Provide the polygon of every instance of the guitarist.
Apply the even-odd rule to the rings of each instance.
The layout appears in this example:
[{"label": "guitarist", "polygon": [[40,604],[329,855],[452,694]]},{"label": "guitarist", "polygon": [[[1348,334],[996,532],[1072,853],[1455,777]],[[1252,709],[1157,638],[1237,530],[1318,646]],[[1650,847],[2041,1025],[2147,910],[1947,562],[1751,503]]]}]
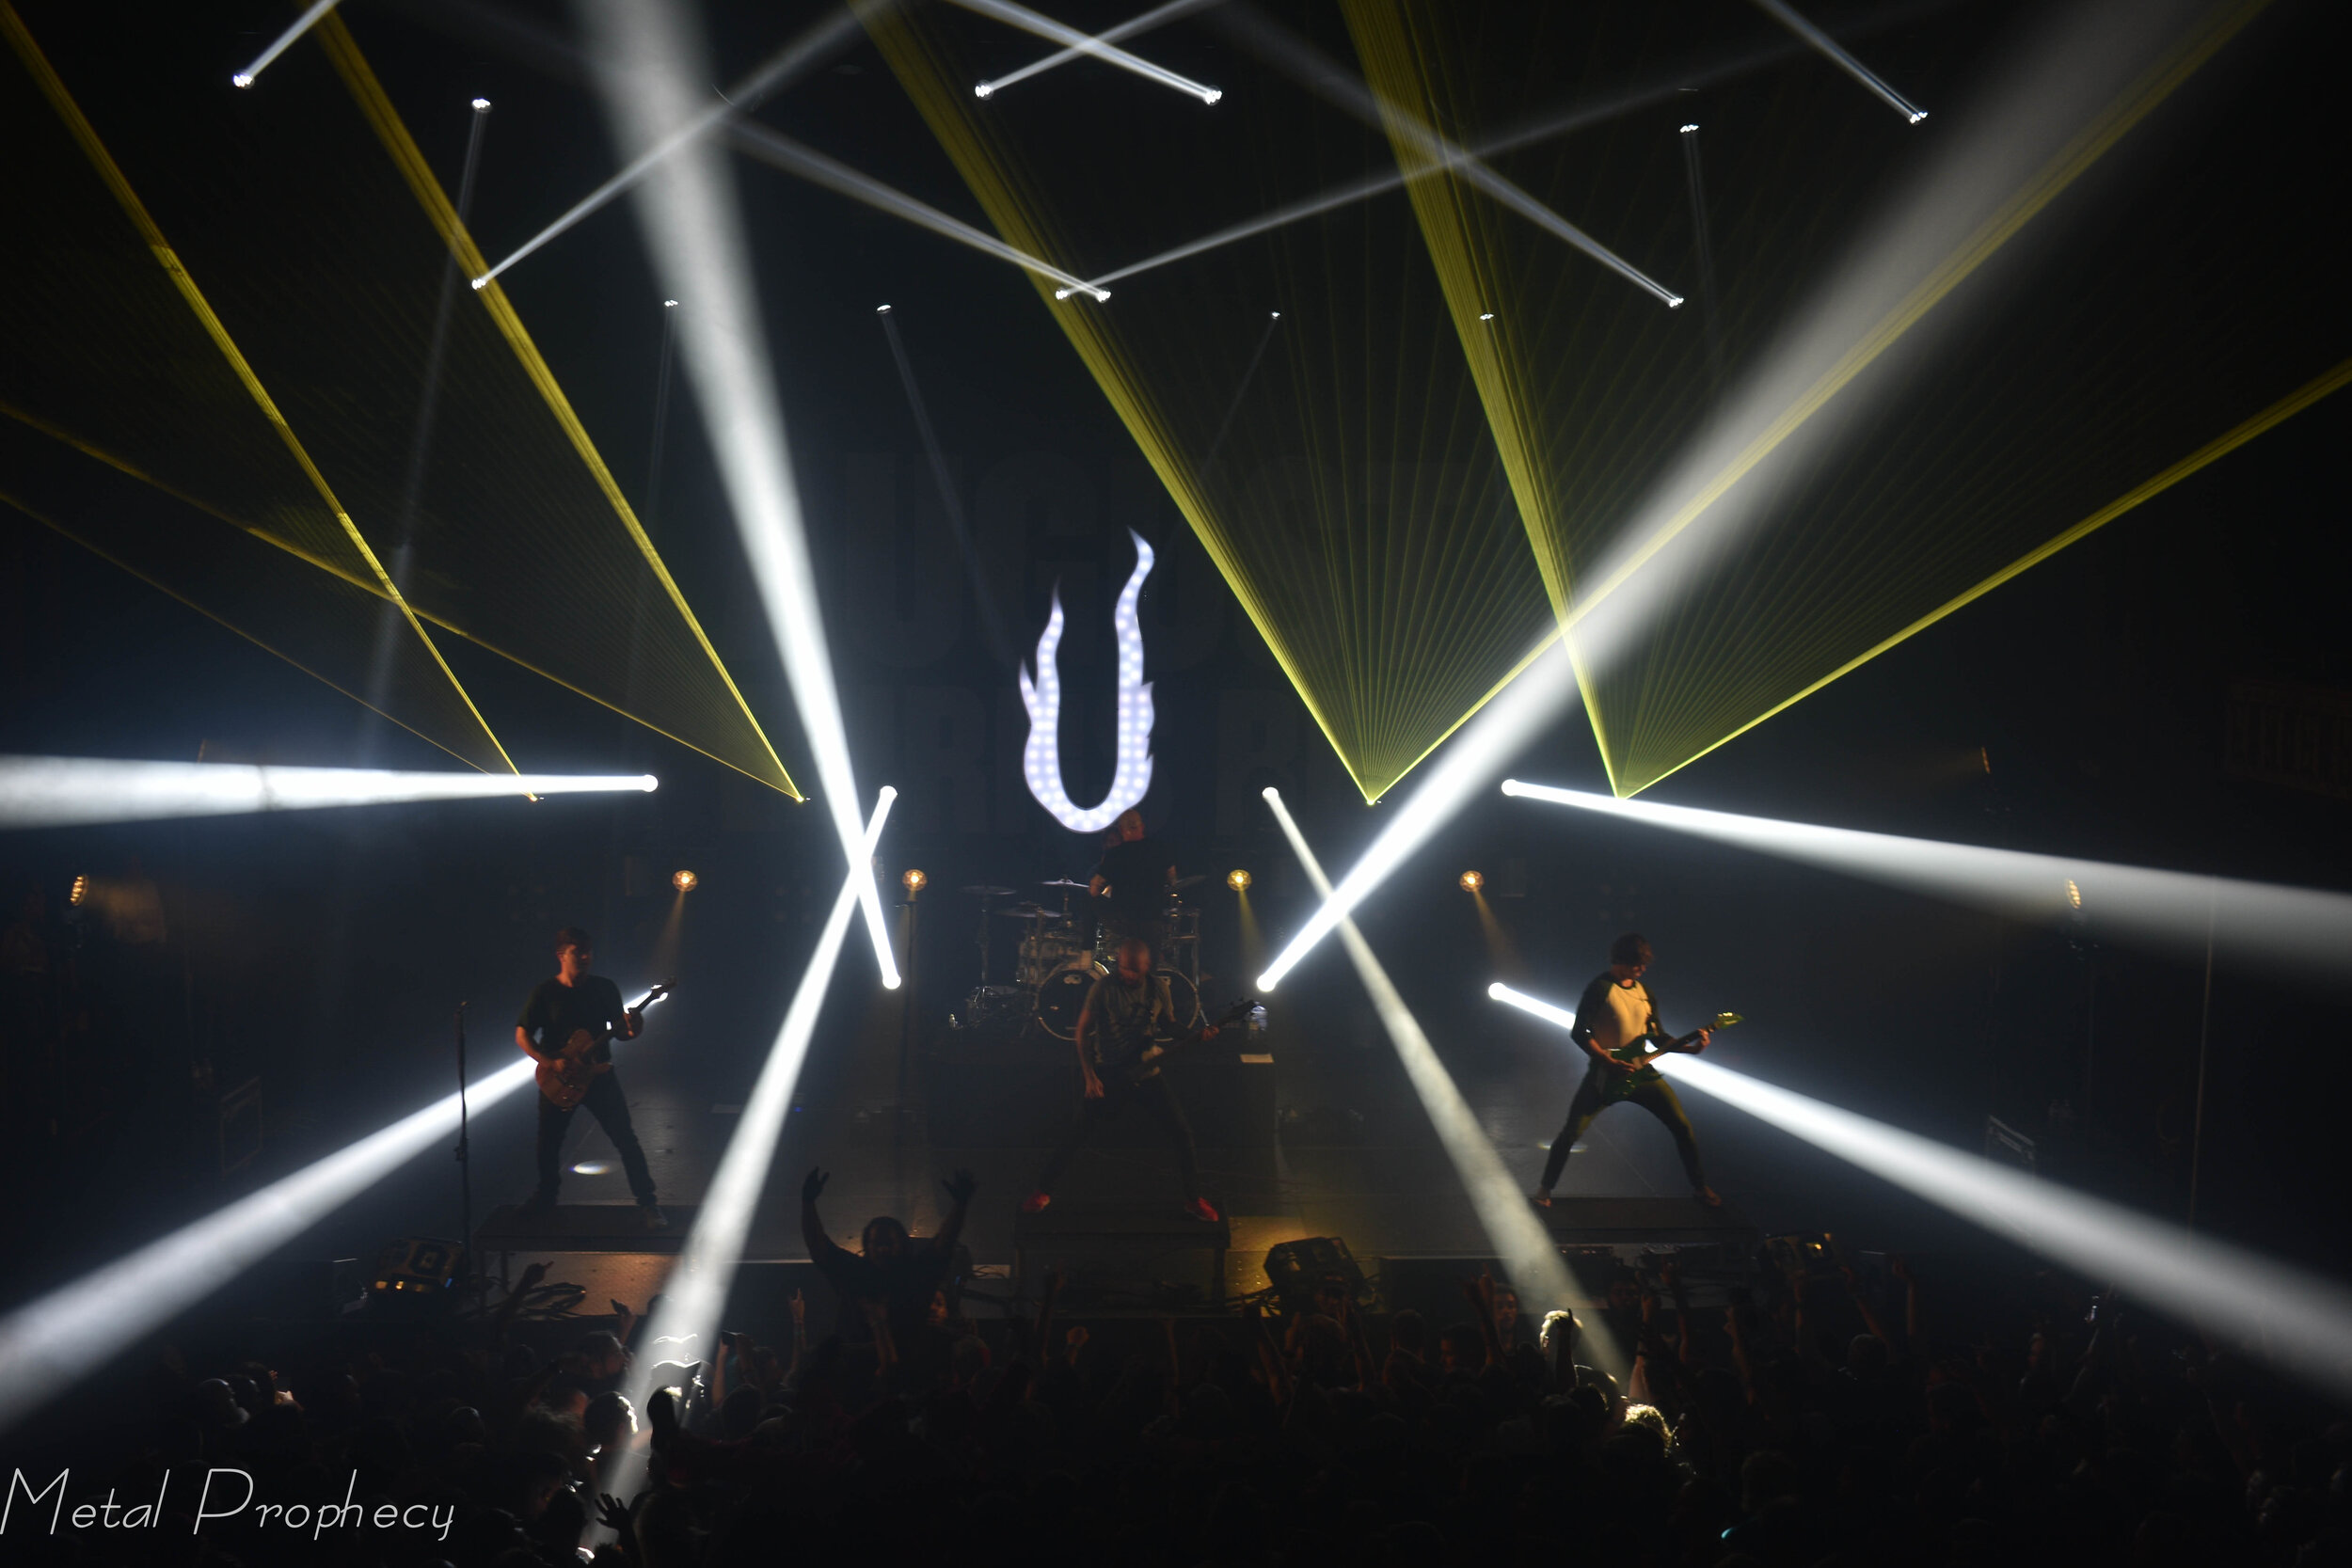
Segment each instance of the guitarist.
[{"label": "guitarist", "polygon": [[[1662,1034],[1656,1018],[1654,1000],[1642,979],[1654,958],[1651,947],[1641,935],[1628,933],[1611,943],[1609,969],[1590,981],[1579,1001],[1571,1037],[1591,1059],[1564,1124],[1550,1148],[1534,1202],[1547,1208],[1573,1147],[1605,1106],[1624,1101],[1639,1105],[1664,1124],[1673,1138],[1694,1196],[1708,1207],[1719,1207],[1723,1200],[1707,1183],[1692,1125],[1674,1090],[1637,1047]],[[1702,1028],[1688,1050],[1704,1050],[1712,1031]]]},{"label": "guitarist", "polygon": [[[1074,1036],[1085,1090],[1080,1117],[1061,1147],[1052,1156],[1022,1210],[1034,1214],[1051,1204],[1050,1188],[1068,1163],[1102,1121],[1119,1116],[1131,1101],[1160,1124],[1176,1151],[1188,1213],[1203,1222],[1216,1223],[1220,1213],[1200,1192],[1193,1136],[1180,1105],[1156,1063],[1142,1060],[1157,1035],[1174,1027],[1173,1011],[1167,985],[1153,974],[1153,951],[1147,940],[1130,935],[1119,945],[1117,970],[1094,982],[1082,1008]],[[1199,1037],[1214,1037],[1218,1029],[1212,1024]]]},{"label": "guitarist", "polygon": [[[654,1182],[611,1062],[610,1038],[635,1038],[642,1027],[642,1015],[628,1009],[613,980],[589,973],[594,952],[590,934],[575,927],[557,932],[558,974],[536,986],[516,1023],[516,1046],[541,1065],[558,1059],[577,1034],[583,1032],[594,1040],[587,1060],[604,1069],[590,1078],[582,1101],[613,1143],[648,1230],[667,1229],[667,1218],[656,1201]],[[537,1189],[528,1207],[552,1207],[560,1180],[560,1149],[575,1107],[560,1106],[543,1093],[539,1101],[536,1147]]]}]

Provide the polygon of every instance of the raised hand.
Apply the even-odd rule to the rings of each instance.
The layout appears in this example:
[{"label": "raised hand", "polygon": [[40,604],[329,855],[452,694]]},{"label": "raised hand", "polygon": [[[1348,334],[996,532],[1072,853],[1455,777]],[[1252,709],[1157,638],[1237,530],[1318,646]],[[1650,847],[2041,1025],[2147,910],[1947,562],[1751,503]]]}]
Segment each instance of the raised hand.
[{"label": "raised hand", "polygon": [[796,1328],[805,1329],[806,1305],[803,1292],[797,1288],[789,1299],[789,1307]]},{"label": "raised hand", "polygon": [[969,1170],[958,1169],[943,1185],[954,1203],[960,1207],[967,1206],[977,1188],[977,1182]]},{"label": "raised hand", "polygon": [[631,1540],[634,1514],[643,1500],[643,1496],[625,1505],[617,1497],[608,1494],[599,1494],[597,1497],[597,1523],[626,1541]]},{"label": "raised hand", "polygon": [[817,1167],[813,1166],[803,1180],[802,1194],[803,1204],[814,1204],[822,1193],[829,1180],[829,1174]]}]

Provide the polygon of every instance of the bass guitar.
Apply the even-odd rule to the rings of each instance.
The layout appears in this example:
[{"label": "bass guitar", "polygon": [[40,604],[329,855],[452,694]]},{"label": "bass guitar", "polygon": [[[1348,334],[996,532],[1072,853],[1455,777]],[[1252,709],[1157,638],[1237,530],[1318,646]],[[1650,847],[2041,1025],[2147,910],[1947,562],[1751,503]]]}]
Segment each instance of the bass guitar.
[{"label": "bass guitar", "polygon": [[[1726,1011],[1716,1014],[1707,1024],[1683,1036],[1662,1040],[1645,1034],[1607,1053],[1610,1057],[1637,1069],[1660,1056],[1670,1053],[1692,1053],[1697,1052],[1701,1036],[1712,1030],[1722,1030],[1744,1022],[1742,1015]],[[1636,1086],[1636,1072],[1609,1073],[1602,1087],[1605,1102],[1627,1098]]]},{"label": "bass guitar", "polygon": [[[551,1103],[567,1111],[581,1102],[595,1078],[612,1071],[612,1062],[590,1060],[591,1055],[613,1037],[610,1027],[601,1030],[575,1029],[554,1056],[538,1064],[534,1075],[540,1092]],[[655,987],[639,1002],[626,1008],[636,1014],[669,993],[675,983],[674,977]]]},{"label": "bass guitar", "polygon": [[1146,1080],[1165,1058],[1176,1052],[1197,1043],[1210,1033],[1248,1017],[1257,1006],[1256,998],[1244,998],[1199,1027],[1163,1041],[1155,1040],[1120,1069],[1130,1084],[1138,1084]]}]

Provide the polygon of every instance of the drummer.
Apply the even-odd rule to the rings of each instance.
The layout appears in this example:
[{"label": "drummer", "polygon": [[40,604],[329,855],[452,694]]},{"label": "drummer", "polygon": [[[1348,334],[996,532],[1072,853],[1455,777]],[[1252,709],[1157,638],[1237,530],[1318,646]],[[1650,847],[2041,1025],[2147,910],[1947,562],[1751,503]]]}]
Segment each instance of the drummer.
[{"label": "drummer", "polygon": [[1157,950],[1165,944],[1168,891],[1175,877],[1172,851],[1166,844],[1147,837],[1140,811],[1131,809],[1117,817],[1110,841],[1089,882],[1099,913],[1114,941],[1138,937]]}]

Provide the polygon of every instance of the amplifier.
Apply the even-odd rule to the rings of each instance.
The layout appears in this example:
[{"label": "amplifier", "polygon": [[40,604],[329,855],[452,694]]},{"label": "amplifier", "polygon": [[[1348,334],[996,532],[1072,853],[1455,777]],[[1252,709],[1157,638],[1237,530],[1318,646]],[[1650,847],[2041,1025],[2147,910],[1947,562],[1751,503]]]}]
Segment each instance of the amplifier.
[{"label": "amplifier", "polygon": [[1311,1238],[1281,1243],[1269,1249],[1263,1268],[1282,1310],[1313,1311],[1316,1291],[1327,1280],[1337,1280],[1357,1311],[1378,1311],[1378,1297],[1364,1276],[1343,1240],[1337,1238]]}]

